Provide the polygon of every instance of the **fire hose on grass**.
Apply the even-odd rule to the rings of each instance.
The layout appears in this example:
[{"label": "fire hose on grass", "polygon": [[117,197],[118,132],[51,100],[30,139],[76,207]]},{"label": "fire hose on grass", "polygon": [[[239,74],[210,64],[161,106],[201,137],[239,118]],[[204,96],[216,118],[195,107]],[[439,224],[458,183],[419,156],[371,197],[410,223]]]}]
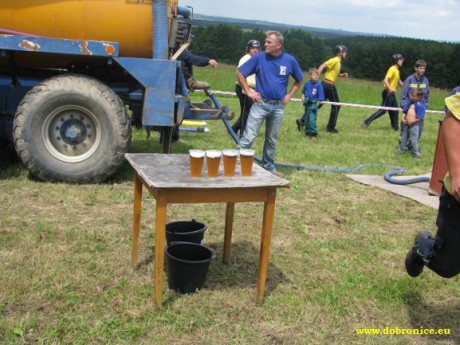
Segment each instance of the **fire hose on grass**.
[{"label": "fire hose on grass", "polygon": [[[275,166],[279,167],[288,168],[299,170],[303,170],[318,171],[340,173],[351,173],[356,172],[368,167],[383,167],[393,169],[384,174],[384,179],[390,183],[400,185],[405,185],[423,182],[429,182],[430,178],[426,176],[421,176],[402,180],[393,178],[393,176],[403,174],[406,170],[401,167],[391,165],[379,164],[362,164],[354,168],[331,168],[314,166],[294,165],[296,164],[279,163],[275,162]],[[369,106],[365,105],[324,101],[323,104],[341,105],[359,107],[363,107],[375,109],[394,110],[400,110],[399,108],[375,106]],[[237,135],[236,135],[227,119],[223,118],[223,122],[228,132],[236,144],[240,143]],[[220,107],[219,103],[213,92],[208,91],[207,93],[219,109]],[[443,111],[426,111],[433,113],[443,114]],[[263,162],[261,158],[256,156],[255,160],[260,163]],[[302,101],[297,99],[292,99],[295,101]]]}]

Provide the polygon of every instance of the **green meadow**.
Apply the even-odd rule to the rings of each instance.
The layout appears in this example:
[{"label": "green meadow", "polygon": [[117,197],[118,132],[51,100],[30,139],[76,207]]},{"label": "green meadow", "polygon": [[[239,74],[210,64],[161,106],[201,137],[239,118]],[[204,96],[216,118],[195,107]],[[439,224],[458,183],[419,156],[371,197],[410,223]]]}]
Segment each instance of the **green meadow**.
[{"label": "green meadow", "polygon": [[[133,172],[128,163],[110,180],[102,184],[76,185],[40,182],[31,177],[14,157],[7,158],[6,152],[0,163],[0,344],[261,344],[460,344],[460,278],[443,279],[428,270],[415,280],[405,273],[404,259],[416,233],[421,230],[435,231],[436,210],[414,201],[377,188],[356,183],[343,174],[311,169],[278,168],[290,183],[290,188],[278,190],[264,305],[255,305],[259,248],[263,205],[259,203],[236,204],[231,258],[228,266],[222,263],[225,204],[175,205],[168,206],[168,221],[197,219],[208,225],[204,243],[216,251],[217,257],[211,264],[204,289],[193,294],[181,295],[168,289],[165,275],[162,311],[155,310],[153,298],[153,270],[155,201],[145,193],[143,198],[139,255],[142,265],[135,269],[130,266],[133,190]],[[338,134],[325,133],[330,107],[326,104],[318,113],[319,138],[316,142],[309,141],[297,129],[295,121],[304,112],[300,102],[292,102],[286,106],[276,158],[277,162],[308,167],[349,169],[371,164],[353,174],[383,175],[393,166],[405,168],[404,176],[431,173],[441,114],[427,114],[421,145],[421,160],[416,162],[410,154],[400,155],[397,151],[399,133],[391,129],[388,114],[381,117],[364,131],[359,124],[374,111],[366,108],[342,106],[338,121]],[[222,149],[236,146],[221,120],[208,122],[209,133],[182,132],[180,141],[173,144],[172,153],[187,153],[190,148]],[[355,79],[339,80],[338,91],[342,102],[367,105],[380,105],[382,84]],[[221,64],[216,68],[195,68],[195,79],[210,81],[213,90],[234,91],[235,67]],[[130,152],[160,153],[162,149],[155,131],[148,139],[144,130],[134,130]],[[430,109],[443,110],[449,90],[431,89]],[[228,106],[238,117],[239,107],[237,96],[216,94],[220,103]],[[263,129],[254,144],[257,156],[262,154]],[[190,96],[195,102],[204,99],[204,93],[196,92]]]}]

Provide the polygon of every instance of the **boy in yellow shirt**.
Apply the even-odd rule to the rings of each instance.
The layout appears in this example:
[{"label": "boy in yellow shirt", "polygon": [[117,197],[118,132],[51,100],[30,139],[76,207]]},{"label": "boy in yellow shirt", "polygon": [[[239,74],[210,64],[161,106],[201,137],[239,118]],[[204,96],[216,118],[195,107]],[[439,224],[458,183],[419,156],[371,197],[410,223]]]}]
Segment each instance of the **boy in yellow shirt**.
[{"label": "boy in yellow shirt", "polygon": [[[336,55],[319,66],[318,71],[318,76],[327,68],[322,84],[324,91],[326,100],[333,102],[340,102],[338,93],[335,85],[338,77],[348,77],[348,73],[341,73],[341,63],[346,57],[348,52],[346,46],[342,45],[338,45],[333,49]],[[338,133],[338,129],[335,129],[340,109],[340,106],[336,105],[331,105],[330,117],[326,128],[326,132],[333,133]],[[321,108],[322,104],[318,107]]]},{"label": "boy in yellow shirt", "polygon": [[[399,107],[396,96],[396,89],[398,84],[402,87],[403,83],[400,79],[400,69],[404,61],[404,57],[400,54],[395,54],[392,56],[393,64],[388,70],[384,79],[384,88],[382,92],[382,100],[381,107],[392,107],[397,108]],[[379,109],[371,115],[361,124],[361,128],[367,129],[371,122],[375,120],[385,114],[387,110]],[[396,131],[398,130],[398,110],[390,110],[388,111],[392,128]]]}]

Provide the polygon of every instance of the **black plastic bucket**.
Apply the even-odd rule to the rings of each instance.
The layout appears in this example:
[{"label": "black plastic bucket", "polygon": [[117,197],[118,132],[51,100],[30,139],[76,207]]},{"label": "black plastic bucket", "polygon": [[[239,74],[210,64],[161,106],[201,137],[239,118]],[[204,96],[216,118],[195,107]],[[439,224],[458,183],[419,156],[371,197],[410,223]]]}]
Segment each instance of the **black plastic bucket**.
[{"label": "black plastic bucket", "polygon": [[172,242],[177,242],[175,241],[184,242],[189,242],[201,244],[203,243],[204,233],[207,229],[206,223],[198,222],[193,219],[192,221],[181,221],[171,222],[166,224],[166,240],[168,245]]},{"label": "black plastic bucket", "polygon": [[205,282],[209,268],[210,261],[215,258],[215,254],[213,250],[203,245],[189,242],[173,242],[165,248],[165,252],[167,261],[168,285],[170,289],[182,293],[192,293],[202,288]]}]

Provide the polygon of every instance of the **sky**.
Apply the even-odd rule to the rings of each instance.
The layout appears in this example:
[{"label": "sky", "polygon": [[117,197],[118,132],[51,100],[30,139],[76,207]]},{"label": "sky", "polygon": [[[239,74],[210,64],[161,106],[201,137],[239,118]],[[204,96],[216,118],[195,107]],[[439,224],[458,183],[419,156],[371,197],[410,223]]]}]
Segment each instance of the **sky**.
[{"label": "sky", "polygon": [[291,0],[180,0],[179,6],[192,6],[195,13],[206,15],[245,19],[260,20],[284,24],[301,25],[326,29],[337,29],[347,31],[434,40],[460,42],[460,0],[329,0],[325,1]]}]

